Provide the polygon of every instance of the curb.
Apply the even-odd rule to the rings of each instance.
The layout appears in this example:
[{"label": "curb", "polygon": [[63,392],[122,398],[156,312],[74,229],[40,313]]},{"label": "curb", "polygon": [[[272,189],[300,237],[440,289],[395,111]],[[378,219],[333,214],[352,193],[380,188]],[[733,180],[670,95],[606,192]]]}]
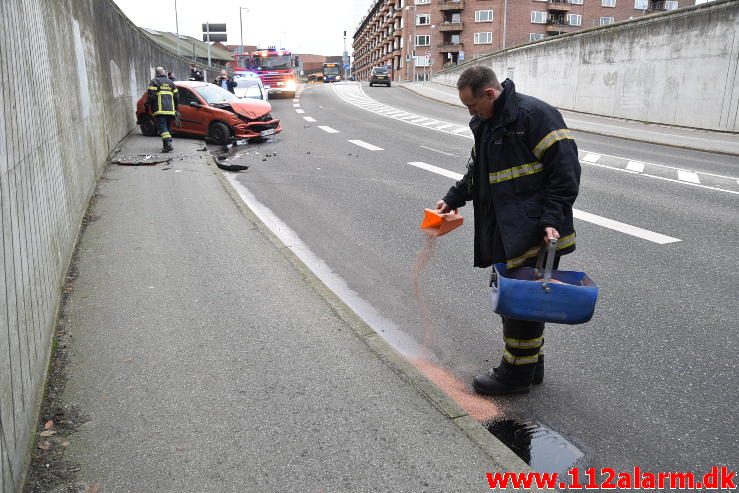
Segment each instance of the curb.
[{"label": "curb", "polygon": [[334,313],[350,327],[354,335],[366,344],[368,348],[402,380],[410,385],[436,408],[440,413],[458,426],[472,442],[505,471],[532,472],[531,468],[463,409],[401,355],[380,336],[314,274],[256,215],[241,199],[237,192],[225,178],[223,172],[216,167],[215,160],[209,155],[207,159],[213,165],[211,169],[244,217],[271,242],[300,274],[310,287],[326,301]]},{"label": "curb", "polygon": [[[629,141],[638,142],[675,148],[700,152],[704,152],[730,156],[739,156],[739,153],[728,151],[724,151],[713,149],[684,145],[672,143],[656,142],[649,140],[603,132],[582,129],[575,126],[568,126],[572,130],[597,135],[617,138]],[[439,99],[409,87],[405,84],[398,84],[396,85],[408,91],[428,99],[454,107],[465,108],[464,106]],[[565,110],[573,112],[573,110]]]}]

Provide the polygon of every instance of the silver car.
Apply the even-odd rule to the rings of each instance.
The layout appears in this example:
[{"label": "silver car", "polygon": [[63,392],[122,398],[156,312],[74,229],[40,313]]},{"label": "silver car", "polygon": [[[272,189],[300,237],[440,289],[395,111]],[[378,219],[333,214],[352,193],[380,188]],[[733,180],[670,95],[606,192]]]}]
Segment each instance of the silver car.
[{"label": "silver car", "polygon": [[260,78],[255,76],[246,76],[238,77],[238,76],[234,79],[237,85],[234,89],[235,95],[240,98],[256,99],[265,101],[269,98],[266,90],[265,90]]}]

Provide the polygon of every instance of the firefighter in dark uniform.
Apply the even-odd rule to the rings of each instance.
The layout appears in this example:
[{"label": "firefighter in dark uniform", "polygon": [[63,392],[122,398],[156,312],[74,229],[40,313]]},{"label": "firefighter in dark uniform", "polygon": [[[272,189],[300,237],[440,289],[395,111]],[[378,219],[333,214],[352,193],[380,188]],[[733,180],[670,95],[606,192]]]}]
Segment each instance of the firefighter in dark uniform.
[{"label": "firefighter in dark uniform", "polygon": [[171,131],[171,122],[177,116],[178,95],[178,91],[173,81],[167,77],[166,72],[162,67],[156,67],[156,77],[149,82],[148,91],[148,105],[151,107],[163,145],[163,152],[171,152],[173,149]]},{"label": "firefighter in dark uniform", "polygon": [[[575,237],[572,207],[579,191],[580,169],[577,147],[558,110],[541,100],[517,93],[511,79],[500,84],[494,72],[488,67],[476,66],[464,70],[457,83],[460,98],[473,116],[470,126],[474,136],[474,144],[466,173],[435,206],[442,212],[449,212],[472,200],[474,208],[474,266],[485,268],[499,262],[506,262],[509,269],[534,265],[540,247],[553,238],[558,239],[555,268],[560,256],[575,251]],[[532,383],[537,384],[543,381],[543,341],[544,323],[502,318],[505,347],[500,365],[489,372],[475,377],[472,385],[477,392],[490,395],[527,393]]]}]

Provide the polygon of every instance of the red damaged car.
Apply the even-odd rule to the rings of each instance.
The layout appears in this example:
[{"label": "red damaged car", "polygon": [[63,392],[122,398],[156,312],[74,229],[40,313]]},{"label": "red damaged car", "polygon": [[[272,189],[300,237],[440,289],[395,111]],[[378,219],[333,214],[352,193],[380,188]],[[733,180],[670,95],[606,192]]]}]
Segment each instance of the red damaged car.
[{"label": "red damaged car", "polygon": [[[224,145],[234,140],[249,139],[261,139],[281,132],[282,128],[279,120],[272,117],[270,103],[253,99],[241,99],[228,91],[214,84],[196,81],[176,81],[179,99],[178,110],[181,114],[180,125],[172,124],[172,132],[176,135],[185,135],[206,137],[215,144]],[[151,114],[151,109],[146,105],[147,97],[146,92],[138,101],[136,110],[137,120],[143,134],[149,136],[158,136],[157,126]]]}]

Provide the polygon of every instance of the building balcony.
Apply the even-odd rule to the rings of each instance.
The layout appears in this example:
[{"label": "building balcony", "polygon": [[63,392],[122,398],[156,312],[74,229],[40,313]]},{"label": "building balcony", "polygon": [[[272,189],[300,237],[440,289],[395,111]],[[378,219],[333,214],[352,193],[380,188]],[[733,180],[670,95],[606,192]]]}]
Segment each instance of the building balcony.
[{"label": "building balcony", "polygon": [[393,37],[398,38],[398,37],[402,37],[403,32],[402,29],[396,29],[393,33]]},{"label": "building balcony", "polygon": [[571,32],[575,28],[580,26],[571,26],[569,23],[565,22],[550,21],[546,24],[545,29],[547,33],[555,33],[557,34]]},{"label": "building balcony", "polygon": [[462,31],[464,26],[462,22],[446,22],[439,24],[439,31],[444,32],[457,32]]},{"label": "building balcony", "polygon": [[549,0],[547,8],[549,11],[566,12],[570,11],[572,7],[570,0]]},{"label": "building balcony", "polygon": [[393,14],[394,18],[402,18],[403,14],[403,9],[401,8],[399,9],[395,9],[395,10]]},{"label": "building balcony", "polygon": [[443,43],[437,45],[438,51],[446,53],[453,53],[461,51],[464,47],[464,43]]},{"label": "building balcony", "polygon": [[672,3],[666,0],[650,0],[648,11],[659,12],[672,10],[675,8]]},{"label": "building balcony", "polygon": [[393,56],[401,56],[401,49],[399,48],[397,48],[393,50],[392,53]]},{"label": "building balcony", "polygon": [[458,11],[464,9],[464,0],[442,0],[439,6],[441,11]]}]

